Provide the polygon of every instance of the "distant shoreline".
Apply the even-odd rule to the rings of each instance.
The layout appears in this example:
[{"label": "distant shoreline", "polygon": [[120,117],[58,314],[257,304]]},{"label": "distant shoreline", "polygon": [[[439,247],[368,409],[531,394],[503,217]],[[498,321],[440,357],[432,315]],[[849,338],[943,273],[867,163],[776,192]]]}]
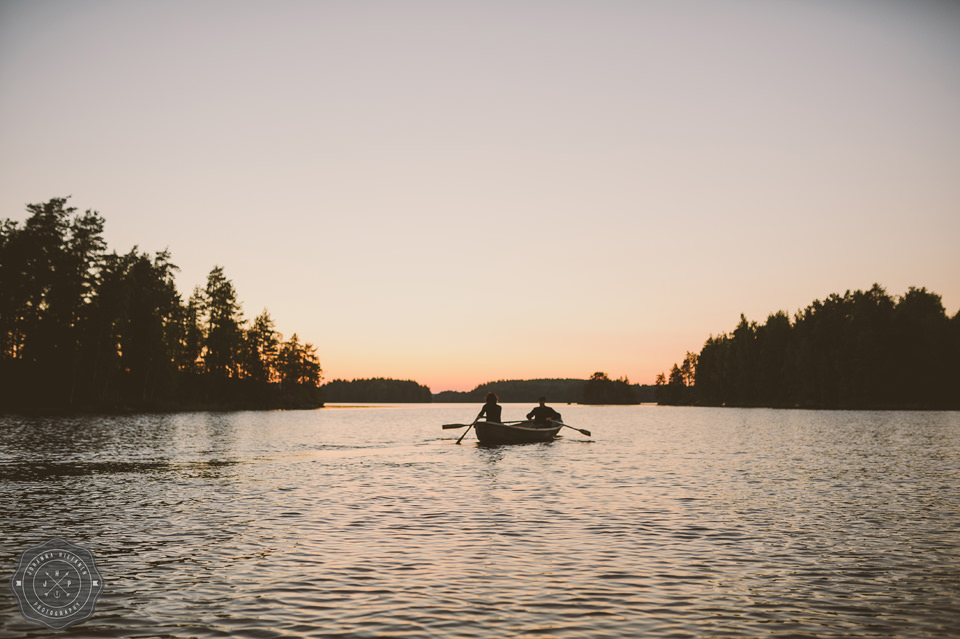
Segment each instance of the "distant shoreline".
[{"label": "distant shoreline", "polygon": [[[276,412],[281,411],[308,411],[325,409],[338,410],[371,409],[408,406],[451,405],[466,405],[470,402],[391,402],[375,403],[370,402],[353,405],[346,403],[328,403],[315,406],[285,407],[245,407],[195,406],[180,408],[138,407],[128,407],[120,409],[98,409],[92,408],[68,411],[62,410],[31,410],[15,411],[7,410],[0,412],[0,417],[43,418],[64,418],[99,416],[108,417],[118,417],[140,415],[174,415],[196,413]],[[775,411],[868,413],[872,412],[889,413],[953,413],[960,412],[958,408],[910,407],[838,408],[786,406],[727,406],[673,405],[645,402],[637,404],[602,404],[556,403],[560,406],[661,408],[674,409],[767,410]],[[531,402],[503,402],[507,405],[523,405]]]}]

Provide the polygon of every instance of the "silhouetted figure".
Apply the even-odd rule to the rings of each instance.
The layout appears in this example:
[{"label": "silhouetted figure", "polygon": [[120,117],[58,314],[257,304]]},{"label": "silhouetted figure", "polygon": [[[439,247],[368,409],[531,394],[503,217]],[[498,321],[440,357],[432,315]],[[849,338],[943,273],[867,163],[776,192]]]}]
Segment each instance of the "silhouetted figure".
[{"label": "silhouetted figure", "polygon": [[554,420],[559,421],[562,419],[560,413],[545,404],[546,398],[541,396],[539,399],[539,405],[527,414],[527,419],[535,421],[539,425],[547,425],[549,420]]},{"label": "silhouetted figure", "polygon": [[487,421],[501,423],[502,407],[497,403],[498,399],[497,395],[491,392],[486,397],[486,402],[478,415],[477,420],[485,416]]}]

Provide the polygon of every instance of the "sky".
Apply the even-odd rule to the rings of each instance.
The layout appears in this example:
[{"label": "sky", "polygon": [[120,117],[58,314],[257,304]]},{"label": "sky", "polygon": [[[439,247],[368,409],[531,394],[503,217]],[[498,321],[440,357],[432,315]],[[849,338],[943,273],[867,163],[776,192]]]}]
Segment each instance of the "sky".
[{"label": "sky", "polygon": [[0,218],[24,220],[26,205],[70,194],[70,205],[102,214],[111,250],[171,251],[184,298],[219,264],[234,283],[248,319],[268,309],[279,331],[315,344],[326,379],[374,377],[413,379],[434,390],[467,390],[491,380],[589,376],[596,371],[648,384],[712,335],[733,331],[741,314],[758,323],[780,309],[792,314],[817,299],[878,284],[897,297],[914,285],[939,293],[951,317],[960,306],[960,3],[928,0],[742,0],[292,1],[0,0]]}]

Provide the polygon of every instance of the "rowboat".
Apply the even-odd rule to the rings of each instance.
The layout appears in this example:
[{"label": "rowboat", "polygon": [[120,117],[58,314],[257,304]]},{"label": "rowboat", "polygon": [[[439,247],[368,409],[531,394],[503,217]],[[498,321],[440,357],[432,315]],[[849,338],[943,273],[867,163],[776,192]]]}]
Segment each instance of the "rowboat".
[{"label": "rowboat", "polygon": [[494,422],[476,422],[475,427],[476,434],[480,444],[490,446],[508,444],[530,443],[552,441],[563,426],[557,423],[541,424],[531,421],[524,421],[514,424],[506,424]]}]

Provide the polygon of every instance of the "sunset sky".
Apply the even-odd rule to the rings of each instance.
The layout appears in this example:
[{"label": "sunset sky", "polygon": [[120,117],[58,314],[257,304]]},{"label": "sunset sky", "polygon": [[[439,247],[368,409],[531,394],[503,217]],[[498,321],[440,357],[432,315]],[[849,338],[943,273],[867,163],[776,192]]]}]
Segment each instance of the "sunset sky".
[{"label": "sunset sky", "polygon": [[594,370],[648,384],[712,335],[733,330],[741,314],[760,322],[777,309],[793,313],[818,298],[879,283],[895,296],[921,285],[940,294],[951,317],[960,306],[960,2],[916,0],[412,1],[0,1],[0,218],[25,219],[25,205],[71,194],[71,205],[103,214],[110,249],[171,250],[184,297],[218,264],[234,282],[248,319],[268,308],[279,330],[316,344],[326,379],[382,376],[418,380],[437,392],[503,378],[588,377]]}]

